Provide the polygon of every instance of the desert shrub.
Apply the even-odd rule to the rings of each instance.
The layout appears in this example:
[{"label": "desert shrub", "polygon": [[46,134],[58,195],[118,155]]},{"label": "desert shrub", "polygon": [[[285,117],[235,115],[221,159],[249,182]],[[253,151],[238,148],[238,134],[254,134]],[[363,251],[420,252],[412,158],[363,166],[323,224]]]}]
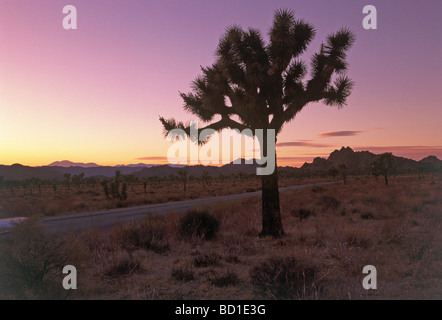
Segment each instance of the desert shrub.
[{"label": "desert shrub", "polygon": [[320,281],[316,281],[317,269],[312,266],[306,266],[299,262],[294,258],[278,258],[272,257],[265,261],[259,265],[252,268],[249,273],[253,284],[262,297],[268,299],[317,299],[322,291],[323,287]]},{"label": "desert shrub", "polygon": [[221,260],[221,256],[215,253],[205,254],[199,254],[201,253],[197,254],[193,261],[194,266],[197,267],[204,267],[213,266],[219,264],[220,260]]},{"label": "desert shrub", "polygon": [[214,273],[210,278],[209,276],[209,282],[210,280],[211,284],[217,287],[222,287],[233,286],[239,283],[239,278],[236,272],[230,269],[223,274]]},{"label": "desert shrub", "polygon": [[135,271],[140,268],[140,261],[131,254],[126,251],[121,250],[102,257],[103,258],[99,261],[98,274],[107,278],[113,278],[121,276],[126,276],[131,274]]},{"label": "desert shrub", "polygon": [[110,235],[111,241],[115,241],[120,248],[130,251],[138,249],[144,249],[151,250],[157,253],[166,253],[171,249],[166,237],[166,223],[164,217],[160,216],[152,216],[147,219],[140,221],[133,221],[128,223],[120,224],[113,228]]},{"label": "desert shrub", "polygon": [[321,186],[316,186],[311,189],[313,191],[311,192],[317,193],[321,193],[327,190],[325,187]]},{"label": "desert shrub", "polygon": [[62,270],[64,266],[72,263],[72,259],[69,256],[70,248],[63,243],[61,239],[47,233],[33,220],[26,220],[17,224],[11,229],[7,240],[2,242],[0,246],[0,297],[10,299],[59,299],[64,298],[69,294],[68,290],[64,290],[61,284],[63,277]]},{"label": "desert shrub", "polygon": [[228,263],[236,264],[240,263],[240,260],[238,256],[236,255],[228,255],[224,260]]},{"label": "desert shrub", "polygon": [[362,212],[361,211],[361,209],[357,207],[353,207],[351,210],[352,215],[353,214]]},{"label": "desert shrub", "polygon": [[335,210],[341,205],[341,201],[333,196],[324,194],[320,196],[314,201],[314,205],[321,208],[322,211],[329,209]]},{"label": "desert shrub", "polygon": [[177,281],[188,282],[194,279],[195,277],[194,272],[192,268],[188,266],[174,266],[171,274],[172,278]]},{"label": "desert shrub", "polygon": [[364,213],[363,213],[360,215],[361,219],[366,220],[372,220],[374,219],[374,215],[370,212],[366,212]]},{"label": "desert shrub", "polygon": [[291,214],[295,217],[299,218],[299,220],[303,220],[306,219],[312,215],[312,213],[310,209],[300,208],[298,209],[293,209],[291,212]]},{"label": "desert shrub", "polygon": [[188,239],[197,238],[201,238],[207,240],[213,239],[219,229],[220,224],[219,220],[212,215],[206,211],[201,211],[189,210],[180,220],[180,233],[183,238]]}]

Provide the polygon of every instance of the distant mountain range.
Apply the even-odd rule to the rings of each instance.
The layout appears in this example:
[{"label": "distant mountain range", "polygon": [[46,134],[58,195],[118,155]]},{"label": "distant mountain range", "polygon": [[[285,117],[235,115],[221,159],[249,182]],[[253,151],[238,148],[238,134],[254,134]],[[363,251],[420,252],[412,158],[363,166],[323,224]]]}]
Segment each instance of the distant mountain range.
[{"label": "distant mountain range", "polygon": [[[354,151],[349,147],[343,147],[339,150],[336,150],[331,153],[327,159],[318,157],[314,159],[312,163],[305,163],[300,169],[310,172],[316,172],[329,170],[332,167],[338,167],[341,162],[345,164],[348,174],[364,174],[370,172],[370,165],[377,156],[377,155],[367,151]],[[442,160],[440,160],[434,156],[429,156],[418,161],[402,157],[393,156],[393,165],[396,173],[418,173],[433,172],[442,170]]]},{"label": "distant mountain range", "polygon": [[46,166],[53,167],[71,167],[75,166],[87,168],[96,167],[100,167],[98,164],[94,163],[77,163],[66,160],[62,160],[64,161],[56,161]]},{"label": "distant mountain range", "polygon": [[[38,167],[31,167],[18,164],[14,164],[10,166],[0,165],[0,176],[3,176],[4,180],[20,180],[33,178],[46,179],[63,179],[64,173],[69,173],[73,176],[83,173],[85,177],[110,177],[114,176],[116,170],[120,170],[123,175],[132,174],[139,178],[145,178],[153,176],[165,177],[178,174],[182,167],[174,165],[161,165],[137,164],[113,166],[101,166],[94,163],[76,163],[65,160],[54,162],[46,166]],[[334,150],[327,159],[319,157],[313,159],[312,163],[304,163],[301,168],[291,167],[278,167],[279,172],[282,174],[320,175],[325,173],[332,167],[337,167],[343,162],[346,166],[348,174],[365,174],[369,173],[370,167],[370,163],[378,156],[368,151],[358,151],[356,152],[349,147],[343,147],[339,150]],[[419,161],[395,156],[393,162],[396,174],[407,173],[413,173],[411,174],[434,172],[442,172],[442,161],[434,156],[429,156]],[[253,164],[245,164],[244,161],[240,164],[228,164],[219,167],[215,166],[206,166],[198,165],[185,167],[189,175],[200,176],[205,169],[212,176],[217,176],[220,174],[228,175],[241,172],[248,174],[255,174],[257,165],[255,161]]]}]

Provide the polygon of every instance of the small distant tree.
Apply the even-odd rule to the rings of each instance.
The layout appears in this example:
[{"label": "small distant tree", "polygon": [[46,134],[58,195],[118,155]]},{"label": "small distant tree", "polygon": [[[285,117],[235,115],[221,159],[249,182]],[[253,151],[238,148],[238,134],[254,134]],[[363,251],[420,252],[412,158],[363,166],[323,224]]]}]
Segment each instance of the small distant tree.
[{"label": "small distant tree", "polygon": [[64,175],[65,181],[67,188],[68,192],[70,190],[71,176],[71,174],[69,173],[65,173]]},{"label": "small distant tree", "polygon": [[238,175],[236,173],[232,173],[232,176],[231,174],[233,181],[233,186],[236,186],[236,183]]},{"label": "small distant tree", "polygon": [[184,192],[186,192],[187,182],[187,171],[185,170],[178,170],[178,174],[180,179],[183,184]]},{"label": "small distant tree", "polygon": [[143,179],[143,184],[144,194],[148,193],[147,192],[147,180],[145,179]]},{"label": "small distant tree", "polygon": [[104,193],[106,197],[106,198],[110,199],[111,198],[109,190],[108,181],[105,179],[100,182],[101,186],[102,185]]},{"label": "small distant tree", "polygon": [[72,184],[78,188],[78,189],[82,187],[83,182],[84,178],[84,173],[80,173],[82,174],[74,175],[71,180]]},{"label": "small distant tree", "polygon": [[204,170],[201,175],[201,179],[203,186],[204,187],[205,187],[209,184],[209,180],[210,176],[207,170]]},{"label": "small distant tree", "polygon": [[[120,170],[117,170],[113,179],[109,182],[107,180],[103,180],[101,183],[102,187],[103,185],[104,192],[105,194],[108,199],[116,199],[123,200],[127,199],[127,186],[126,182],[121,183],[122,178]],[[121,185],[121,193],[120,190],[120,183]]]},{"label": "small distant tree", "polygon": [[0,190],[1,192],[3,188],[3,184],[4,176],[0,176]]},{"label": "small distant tree", "polygon": [[394,158],[391,152],[387,153],[384,153],[380,155],[372,162],[370,166],[372,174],[377,178],[380,174],[384,176],[385,184],[388,185],[388,174],[392,171],[394,167],[393,164],[393,160]]},{"label": "small distant tree", "polygon": [[332,177],[332,178],[334,181],[336,177],[339,173],[339,172],[337,168],[333,166],[334,167],[331,167],[328,171],[328,175]]},{"label": "small distant tree", "polygon": [[89,186],[93,188],[91,189],[95,189],[95,185],[98,183],[98,179],[95,177],[88,177],[90,178],[86,178],[86,182],[87,186]]},{"label": "small distant tree", "polygon": [[347,173],[347,169],[345,164],[344,163],[340,163],[342,164],[339,164],[338,169],[339,167],[339,171],[342,177],[344,184],[346,184]]}]

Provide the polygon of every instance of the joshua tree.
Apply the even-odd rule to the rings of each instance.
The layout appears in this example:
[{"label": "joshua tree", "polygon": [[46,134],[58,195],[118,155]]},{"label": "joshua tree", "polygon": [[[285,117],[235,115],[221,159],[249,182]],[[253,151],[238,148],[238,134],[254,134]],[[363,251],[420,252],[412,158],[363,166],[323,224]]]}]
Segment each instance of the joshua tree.
[{"label": "joshua tree", "polygon": [[120,170],[116,170],[114,178],[110,181],[110,186],[108,185],[108,181],[106,180],[102,180],[101,183],[102,186],[105,194],[108,199],[116,199],[123,200],[127,199],[127,186],[126,182],[122,182],[121,193],[120,190],[120,183],[122,179],[121,172]]},{"label": "joshua tree", "polygon": [[[198,133],[205,129],[220,131],[224,129],[251,130],[255,136],[258,129],[263,129],[263,134],[260,141],[263,156],[267,157],[268,130],[274,130],[275,139],[282,129],[284,124],[291,121],[308,103],[321,101],[328,105],[344,106],[351,91],[352,82],[345,74],[347,67],[346,54],[354,41],[354,34],[349,29],[342,29],[328,36],[318,52],[311,59],[310,80],[303,80],[307,72],[307,65],[298,59],[315,36],[315,28],[304,21],[295,19],[293,12],[288,10],[277,10],[274,15],[273,24],[269,32],[269,43],[266,44],[260,31],[252,28],[245,30],[238,26],[229,27],[221,39],[216,52],[216,60],[212,66],[202,68],[203,75],[196,78],[193,83],[193,92],[187,94],[181,93],[185,109],[199,118],[206,125],[198,129]],[[262,175],[262,229],[260,236],[280,237],[284,234],[280,211],[277,168],[271,175]],[[190,125],[160,117],[165,133],[177,128],[183,130],[190,136]],[[215,116],[219,119],[213,122]]]},{"label": "joshua tree", "polygon": [[178,170],[178,174],[183,184],[184,192],[186,192],[187,182],[187,171],[185,170]]},{"label": "joshua tree", "polygon": [[71,174],[69,173],[65,173],[64,176],[66,183],[68,192],[70,190],[71,176]]},{"label": "joshua tree", "polygon": [[332,166],[328,171],[328,175],[330,175],[334,181],[334,179],[335,179],[339,172],[337,168],[334,166]]},{"label": "joshua tree", "polygon": [[385,184],[388,185],[388,174],[392,169],[393,171],[393,156],[391,152],[389,153],[385,153],[378,156],[370,165],[372,173],[376,178],[377,180],[377,176],[382,175],[384,176]]},{"label": "joshua tree", "polygon": [[71,180],[71,181],[74,186],[75,184],[77,188],[81,188],[83,186],[84,178],[85,173],[81,173],[77,175],[74,175]]},{"label": "joshua tree", "polygon": [[143,184],[144,194],[148,193],[147,192],[147,179],[143,179],[142,182],[143,180]]},{"label": "joshua tree", "polygon": [[202,175],[201,173],[201,178],[203,186],[204,187],[206,187],[209,183],[210,176],[207,170],[203,170]]}]

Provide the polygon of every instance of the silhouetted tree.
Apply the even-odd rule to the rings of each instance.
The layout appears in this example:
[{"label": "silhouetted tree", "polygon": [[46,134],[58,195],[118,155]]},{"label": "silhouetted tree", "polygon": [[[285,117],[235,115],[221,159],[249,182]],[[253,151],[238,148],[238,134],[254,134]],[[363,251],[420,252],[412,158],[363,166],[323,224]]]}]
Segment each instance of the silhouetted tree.
[{"label": "silhouetted tree", "polygon": [[73,176],[71,180],[72,184],[78,188],[81,188],[83,184],[84,178],[84,173],[79,173],[81,174],[75,175]]},{"label": "silhouetted tree", "polygon": [[3,187],[4,176],[0,176],[0,191],[2,191]]},{"label": "silhouetted tree", "polygon": [[333,181],[339,173],[338,169],[336,167],[332,166],[328,171],[328,175],[329,175],[332,177]]},{"label": "silhouetted tree", "polygon": [[71,174],[69,173],[65,173],[64,175],[66,186],[67,184],[67,189],[69,192],[70,188],[71,178]]},{"label": "silhouetted tree", "polygon": [[103,187],[104,195],[105,193],[106,198],[110,199],[111,198],[109,190],[108,181],[105,179],[100,182],[100,183]]},{"label": "silhouetted tree", "polygon": [[238,175],[236,173],[232,173],[231,175],[233,180],[233,186],[236,186],[236,182]]},{"label": "silhouetted tree", "polygon": [[107,179],[101,181],[101,186],[102,184],[103,188],[105,194],[108,199],[116,199],[123,200],[127,199],[127,185],[125,181],[121,185],[121,193],[120,190],[120,185],[122,178],[121,172],[120,170],[116,170],[114,178],[110,181],[106,180]]},{"label": "silhouetted tree", "polygon": [[178,170],[178,174],[180,179],[183,184],[184,192],[186,192],[187,182],[187,171],[185,170]]},{"label": "silhouetted tree", "polygon": [[[298,59],[315,36],[315,28],[302,20],[297,20],[290,10],[277,10],[269,34],[270,43],[266,44],[260,31],[250,27],[246,32],[239,26],[230,27],[221,39],[216,52],[216,60],[213,66],[202,68],[203,75],[196,78],[193,83],[193,93],[185,94],[181,92],[185,110],[195,115],[203,122],[208,123],[217,116],[220,120],[208,124],[197,130],[212,129],[219,132],[224,129],[251,130],[256,136],[256,129],[263,129],[264,133],[260,142],[263,155],[267,156],[268,129],[275,130],[275,138],[280,132],[284,124],[291,121],[309,103],[322,101],[328,105],[344,106],[351,91],[352,81],[344,75],[347,68],[346,54],[354,41],[354,34],[349,29],[342,29],[329,35],[321,46],[320,51],[312,56],[310,77],[308,81],[303,80],[308,70],[306,64]],[[284,233],[281,221],[277,168],[272,174],[262,176],[262,229],[260,236],[281,237]],[[181,128],[190,136],[190,125],[159,117],[166,134],[172,129]],[[190,137],[194,142],[198,137]]]},{"label": "silhouetted tree", "polygon": [[146,195],[147,191],[147,180],[145,179],[143,179],[143,186],[144,192]]},{"label": "silhouetted tree", "polygon": [[210,176],[207,170],[203,170],[202,174],[201,175],[201,179],[203,186],[204,187],[205,187],[209,184],[209,180]]},{"label": "silhouetted tree", "polygon": [[371,163],[370,167],[373,175],[377,176],[382,175],[384,176],[385,184],[388,185],[388,176],[389,172],[393,169],[393,156],[391,152],[387,153],[384,153],[380,155],[378,155],[376,159]]}]

